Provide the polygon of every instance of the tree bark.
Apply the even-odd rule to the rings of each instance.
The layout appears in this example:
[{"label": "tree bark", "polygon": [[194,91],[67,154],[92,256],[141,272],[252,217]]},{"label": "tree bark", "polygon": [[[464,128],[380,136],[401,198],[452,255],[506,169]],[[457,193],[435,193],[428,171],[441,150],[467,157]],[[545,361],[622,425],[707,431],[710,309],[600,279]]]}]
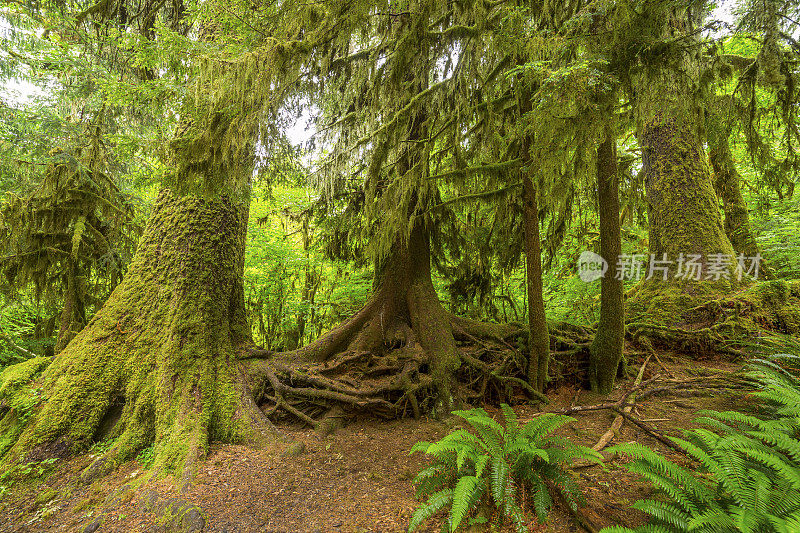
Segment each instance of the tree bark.
[{"label": "tree bark", "polygon": [[[666,253],[668,260],[677,261],[681,253],[685,258],[692,254],[700,255],[701,270],[700,276],[703,281],[708,274],[708,265],[713,254],[733,255],[733,248],[725,233],[702,140],[696,125],[702,123],[702,111],[697,103],[696,82],[699,78],[700,58],[695,48],[688,45],[679,51],[673,51],[672,62],[659,56],[653,64],[640,67],[630,76],[635,97],[636,133],[641,148],[647,198],[650,242],[650,253],[661,259]],[[661,7],[653,5],[653,16],[663,17],[664,41],[672,42],[679,37],[691,44],[697,40],[692,37],[699,13],[685,7],[675,7],[665,13]]]},{"label": "tree bark", "polygon": [[721,135],[715,144],[710,145],[709,157],[714,173],[714,187],[719,198],[723,204],[725,232],[737,254],[742,254],[746,257],[755,257],[759,252],[759,248],[751,229],[747,205],[742,194],[740,184],[741,178],[735,165],[727,137]]},{"label": "tree bark", "polygon": [[703,147],[690,125],[659,113],[646,123],[639,136],[642,145],[650,232],[650,252],[660,258],[666,253],[669,260],[674,260],[681,254],[700,254],[703,266],[701,277],[705,278],[710,255],[720,253],[733,256],[734,250],[724,231]]},{"label": "tree bark", "polygon": [[[590,384],[592,391],[603,394],[612,392],[617,371],[623,354],[624,332],[624,296],[623,281],[609,271],[601,279],[601,302],[599,323],[590,351]],[[620,223],[620,211],[618,185],[619,180],[617,169],[616,141],[611,128],[606,129],[606,138],[598,148],[597,155],[597,172],[598,206],[600,233],[600,255],[613,266],[622,249]]]},{"label": "tree bark", "polygon": [[251,341],[244,311],[242,276],[247,210],[247,201],[235,202],[225,197],[210,201],[189,195],[179,196],[164,188],[159,196],[128,273],[93,319],[58,356],[36,384],[46,392],[46,399],[35,408],[27,424],[11,409],[0,422],[0,429],[21,434],[5,456],[4,462],[22,459],[31,451],[37,456],[60,454],[86,449],[97,437],[116,406],[122,404],[122,414],[106,435],[115,439],[112,449],[88,468],[85,475],[105,473],[152,443],[155,455],[154,468],[173,473],[184,482],[190,480],[211,438],[226,442],[258,443],[275,436],[274,430],[252,400],[237,359],[237,350]]},{"label": "tree bark", "polygon": [[549,345],[549,336],[544,305],[541,260],[541,250],[539,226],[537,190],[528,173],[523,177],[523,203],[524,233],[526,260],[526,282],[528,309],[529,345],[528,379],[530,384],[539,392],[543,392],[548,379]]},{"label": "tree bark", "polygon": [[62,351],[73,338],[82,330],[86,323],[85,308],[79,283],[78,274],[73,259],[70,257],[65,278],[64,302],[59,321],[59,329],[54,350],[56,354]]},{"label": "tree bark", "polygon": [[377,287],[367,304],[351,318],[307,346],[283,355],[288,358],[300,361],[325,361],[344,351],[369,352],[381,355],[392,349],[403,347],[420,351],[420,360],[430,365],[442,409],[448,409],[452,401],[451,374],[459,365],[460,360],[456,348],[451,317],[441,304],[432,282],[430,260],[430,237],[427,229],[420,224],[416,224],[407,241],[399,240],[383,264]]}]

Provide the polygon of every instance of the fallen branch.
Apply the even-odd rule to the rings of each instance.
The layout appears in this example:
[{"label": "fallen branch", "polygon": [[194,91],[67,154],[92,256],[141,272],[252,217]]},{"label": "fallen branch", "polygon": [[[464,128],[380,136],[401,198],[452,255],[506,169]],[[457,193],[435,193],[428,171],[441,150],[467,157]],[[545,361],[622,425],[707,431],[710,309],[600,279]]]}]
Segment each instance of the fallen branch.
[{"label": "fallen branch", "polygon": [[[604,449],[619,432],[623,422],[624,418],[620,413],[614,420],[610,428],[606,432],[592,448],[593,450],[598,451]],[[630,401],[622,408],[622,412],[626,413],[630,413],[633,407],[635,400],[635,391],[641,383],[645,369],[650,359],[649,355],[643,363],[640,368],[632,389],[628,394]],[[623,397],[623,401],[628,398]]]},{"label": "fallen branch", "polygon": [[641,420],[619,409],[614,409],[614,411],[618,413],[627,420],[637,426],[646,433],[666,446],[678,452],[683,455],[686,455],[686,451],[681,447],[666,437],[663,433],[650,427]]},{"label": "fallen branch", "polygon": [[38,357],[36,354],[18,345],[6,334],[0,330],[0,339],[6,342],[9,346],[12,349],[21,355],[26,358],[31,358]]}]

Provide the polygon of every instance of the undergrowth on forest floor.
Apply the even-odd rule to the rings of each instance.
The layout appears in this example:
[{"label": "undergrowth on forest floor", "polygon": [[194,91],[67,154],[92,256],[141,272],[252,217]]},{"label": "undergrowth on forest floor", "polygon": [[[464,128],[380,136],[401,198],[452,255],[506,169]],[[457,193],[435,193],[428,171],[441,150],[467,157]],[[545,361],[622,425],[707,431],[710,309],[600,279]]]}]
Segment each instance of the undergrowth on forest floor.
[{"label": "undergrowth on forest floor", "polygon": [[443,531],[454,532],[463,524],[473,525],[482,524],[501,525],[505,519],[510,519],[519,531],[526,531],[525,507],[531,502],[540,522],[545,519],[553,502],[550,493],[551,486],[563,494],[569,505],[574,506],[583,502],[583,497],[577,484],[564,466],[576,458],[600,462],[601,456],[589,448],[573,444],[569,440],[552,435],[554,431],[575,419],[564,415],[545,414],[521,426],[512,408],[502,403],[505,426],[492,419],[484,409],[454,411],[453,414],[464,419],[470,429],[458,428],[436,443],[420,442],[413,446],[412,453],[420,451],[434,457],[434,464],[422,470],[414,479],[418,497],[427,497],[427,501],[417,509],[410,522],[408,531],[413,532],[424,522],[439,511],[449,508],[448,516],[443,526]]},{"label": "undergrowth on forest floor", "polygon": [[775,361],[761,360],[751,375],[758,389],[750,395],[759,402],[756,413],[704,411],[698,421],[703,427],[685,431],[683,439],[671,438],[684,452],[690,464],[678,464],[638,443],[623,444],[610,449],[633,458],[627,469],[644,477],[658,490],[659,496],[638,501],[632,506],[650,516],[649,523],[633,529],[616,526],[604,529],[602,533],[716,533],[751,532],[782,533],[800,531],[800,404],[800,380],[797,376],[800,356],[784,355]]},{"label": "undergrowth on forest floor", "polygon": [[50,458],[42,461],[23,463],[13,466],[4,471],[0,476],[0,499],[16,484],[20,482],[43,477],[51,471],[57,458]]}]

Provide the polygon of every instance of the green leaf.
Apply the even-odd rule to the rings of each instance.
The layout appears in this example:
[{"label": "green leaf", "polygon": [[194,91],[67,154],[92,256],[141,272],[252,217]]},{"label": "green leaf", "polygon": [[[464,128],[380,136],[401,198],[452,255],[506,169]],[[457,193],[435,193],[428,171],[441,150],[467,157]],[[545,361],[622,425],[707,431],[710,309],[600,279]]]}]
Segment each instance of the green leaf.
[{"label": "green leaf", "polygon": [[482,484],[482,480],[475,476],[462,476],[457,483],[453,493],[453,502],[450,514],[451,527],[454,532],[468,512],[476,505],[480,492],[475,489],[480,488]]}]

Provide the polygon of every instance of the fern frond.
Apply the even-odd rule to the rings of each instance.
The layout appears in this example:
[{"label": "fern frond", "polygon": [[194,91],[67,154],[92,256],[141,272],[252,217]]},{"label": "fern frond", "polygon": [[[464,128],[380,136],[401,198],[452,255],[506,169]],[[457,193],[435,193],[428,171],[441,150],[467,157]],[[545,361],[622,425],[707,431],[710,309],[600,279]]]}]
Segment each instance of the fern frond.
[{"label": "fern frond", "polygon": [[416,510],[411,519],[408,530],[409,533],[414,531],[424,522],[432,516],[453,502],[453,489],[448,488],[434,494],[427,500],[426,504]]},{"label": "fern frond", "polygon": [[521,434],[528,438],[534,443],[539,443],[540,439],[550,434],[565,424],[575,421],[575,419],[569,416],[552,414],[545,414],[534,419],[527,423],[522,429]]},{"label": "fern frond", "polygon": [[427,453],[427,449],[431,446],[431,443],[426,441],[419,441],[413,445],[408,455],[418,452]]},{"label": "fern frond", "polygon": [[534,509],[539,520],[543,521],[546,517],[552,504],[552,498],[546,485],[537,477],[531,485],[531,489],[533,496]]},{"label": "fern frond", "polygon": [[502,457],[494,457],[491,462],[491,471],[490,475],[491,485],[491,491],[495,502],[498,507],[502,506],[507,484],[509,481],[509,474],[510,470],[508,465]]},{"label": "fern frond", "polygon": [[517,439],[519,428],[518,419],[513,409],[507,404],[504,403],[500,406],[505,420],[506,432],[506,441],[513,441]]},{"label": "fern frond", "polygon": [[492,456],[485,454],[478,457],[475,462],[476,476],[482,477],[487,466]]},{"label": "fern frond", "polygon": [[737,531],[736,525],[732,517],[719,507],[715,507],[705,511],[698,515],[692,517],[688,525],[689,531],[695,531],[707,533],[724,533]]},{"label": "fern frond", "polygon": [[462,476],[457,483],[453,493],[453,501],[450,514],[450,526],[453,531],[457,529],[459,525],[468,512],[476,506],[485,489],[485,480],[474,476]]},{"label": "fern frond", "polygon": [[688,526],[691,515],[676,505],[665,502],[648,499],[646,500],[640,500],[634,503],[633,507],[665,523],[679,531],[688,531]]}]

